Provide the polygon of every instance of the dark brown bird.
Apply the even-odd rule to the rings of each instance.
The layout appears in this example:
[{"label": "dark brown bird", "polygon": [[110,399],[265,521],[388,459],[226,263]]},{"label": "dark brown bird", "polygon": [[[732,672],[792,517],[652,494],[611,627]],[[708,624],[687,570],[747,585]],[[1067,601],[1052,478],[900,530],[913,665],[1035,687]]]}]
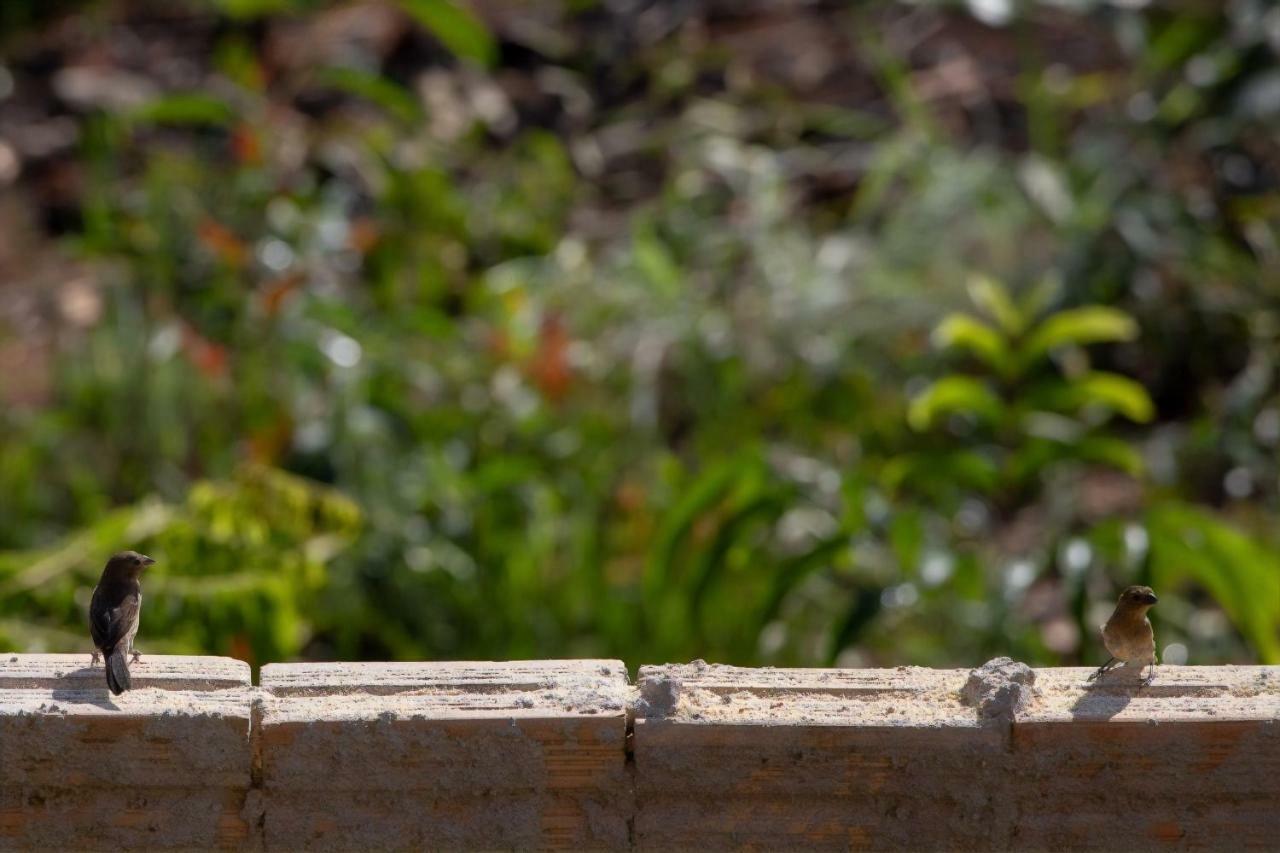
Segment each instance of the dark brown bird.
[{"label": "dark brown bird", "polygon": [[1152,589],[1146,586],[1129,586],[1121,595],[1111,617],[1101,629],[1105,647],[1111,655],[1110,659],[1090,676],[1089,681],[1094,680],[1121,663],[1151,666],[1151,672],[1143,684],[1148,684],[1155,678],[1156,652],[1153,630],[1146,613],[1158,600]]},{"label": "dark brown bird", "polygon": [[142,596],[139,578],[142,571],[156,562],[151,558],[133,551],[125,551],[113,555],[108,561],[92,596],[89,615],[91,636],[96,648],[93,654],[93,663],[97,662],[100,653],[105,659],[107,685],[113,694],[118,695],[129,689],[131,685],[127,656],[136,662],[141,655],[131,647],[139,626]]}]

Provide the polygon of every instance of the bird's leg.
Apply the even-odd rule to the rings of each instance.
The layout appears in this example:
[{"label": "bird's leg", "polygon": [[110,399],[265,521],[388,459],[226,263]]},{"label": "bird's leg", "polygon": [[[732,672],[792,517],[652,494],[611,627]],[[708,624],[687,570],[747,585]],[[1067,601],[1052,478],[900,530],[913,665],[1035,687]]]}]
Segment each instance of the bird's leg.
[{"label": "bird's leg", "polygon": [[1119,662],[1114,656],[1101,666],[1092,674],[1086,680],[1091,682],[1097,679],[1102,675],[1111,670]]},{"label": "bird's leg", "polygon": [[1156,675],[1156,664],[1153,660],[1150,664],[1150,674],[1142,681],[1141,686],[1148,686],[1153,683]]},{"label": "bird's leg", "polygon": [[131,663],[138,663],[141,658],[141,654],[138,650],[130,648],[130,653]]},{"label": "bird's leg", "polygon": [[95,666],[99,663],[101,659],[101,655],[99,650],[95,648],[91,653],[91,667]]}]

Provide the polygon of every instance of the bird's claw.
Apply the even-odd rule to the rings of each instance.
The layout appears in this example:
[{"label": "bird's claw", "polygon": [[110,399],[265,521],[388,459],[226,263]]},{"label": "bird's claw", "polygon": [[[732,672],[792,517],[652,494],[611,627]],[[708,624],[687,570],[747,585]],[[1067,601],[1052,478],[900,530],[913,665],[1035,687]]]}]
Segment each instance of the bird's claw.
[{"label": "bird's claw", "polygon": [[1097,669],[1087,678],[1087,682],[1093,682],[1100,678],[1100,677],[1114,668],[1114,664],[1109,663],[1101,666]]},{"label": "bird's claw", "polygon": [[101,655],[99,651],[95,649],[95,650],[91,652],[91,667],[97,665],[101,660]]},{"label": "bird's claw", "polygon": [[141,653],[135,650],[130,650],[131,663],[138,663],[142,657]]}]

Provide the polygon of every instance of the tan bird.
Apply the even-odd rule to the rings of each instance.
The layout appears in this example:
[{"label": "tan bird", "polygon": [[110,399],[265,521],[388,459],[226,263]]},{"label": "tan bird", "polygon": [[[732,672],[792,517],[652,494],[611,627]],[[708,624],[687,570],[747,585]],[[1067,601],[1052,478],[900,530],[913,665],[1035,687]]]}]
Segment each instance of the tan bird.
[{"label": "tan bird", "polygon": [[1093,681],[1119,664],[1151,665],[1150,675],[1142,682],[1145,686],[1155,678],[1156,652],[1153,629],[1146,613],[1158,600],[1152,589],[1146,586],[1129,586],[1121,595],[1113,613],[1101,630],[1105,647],[1111,655],[1110,659],[1089,677],[1089,681]]}]

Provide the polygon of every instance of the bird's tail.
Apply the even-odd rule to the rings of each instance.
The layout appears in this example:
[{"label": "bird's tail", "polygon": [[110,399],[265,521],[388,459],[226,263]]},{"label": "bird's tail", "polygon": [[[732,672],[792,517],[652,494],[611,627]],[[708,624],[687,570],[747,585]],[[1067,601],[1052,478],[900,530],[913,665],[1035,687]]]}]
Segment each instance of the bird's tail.
[{"label": "bird's tail", "polygon": [[108,687],[113,694],[118,695],[131,688],[130,675],[124,651],[122,647],[118,646],[107,655],[105,668]]}]

